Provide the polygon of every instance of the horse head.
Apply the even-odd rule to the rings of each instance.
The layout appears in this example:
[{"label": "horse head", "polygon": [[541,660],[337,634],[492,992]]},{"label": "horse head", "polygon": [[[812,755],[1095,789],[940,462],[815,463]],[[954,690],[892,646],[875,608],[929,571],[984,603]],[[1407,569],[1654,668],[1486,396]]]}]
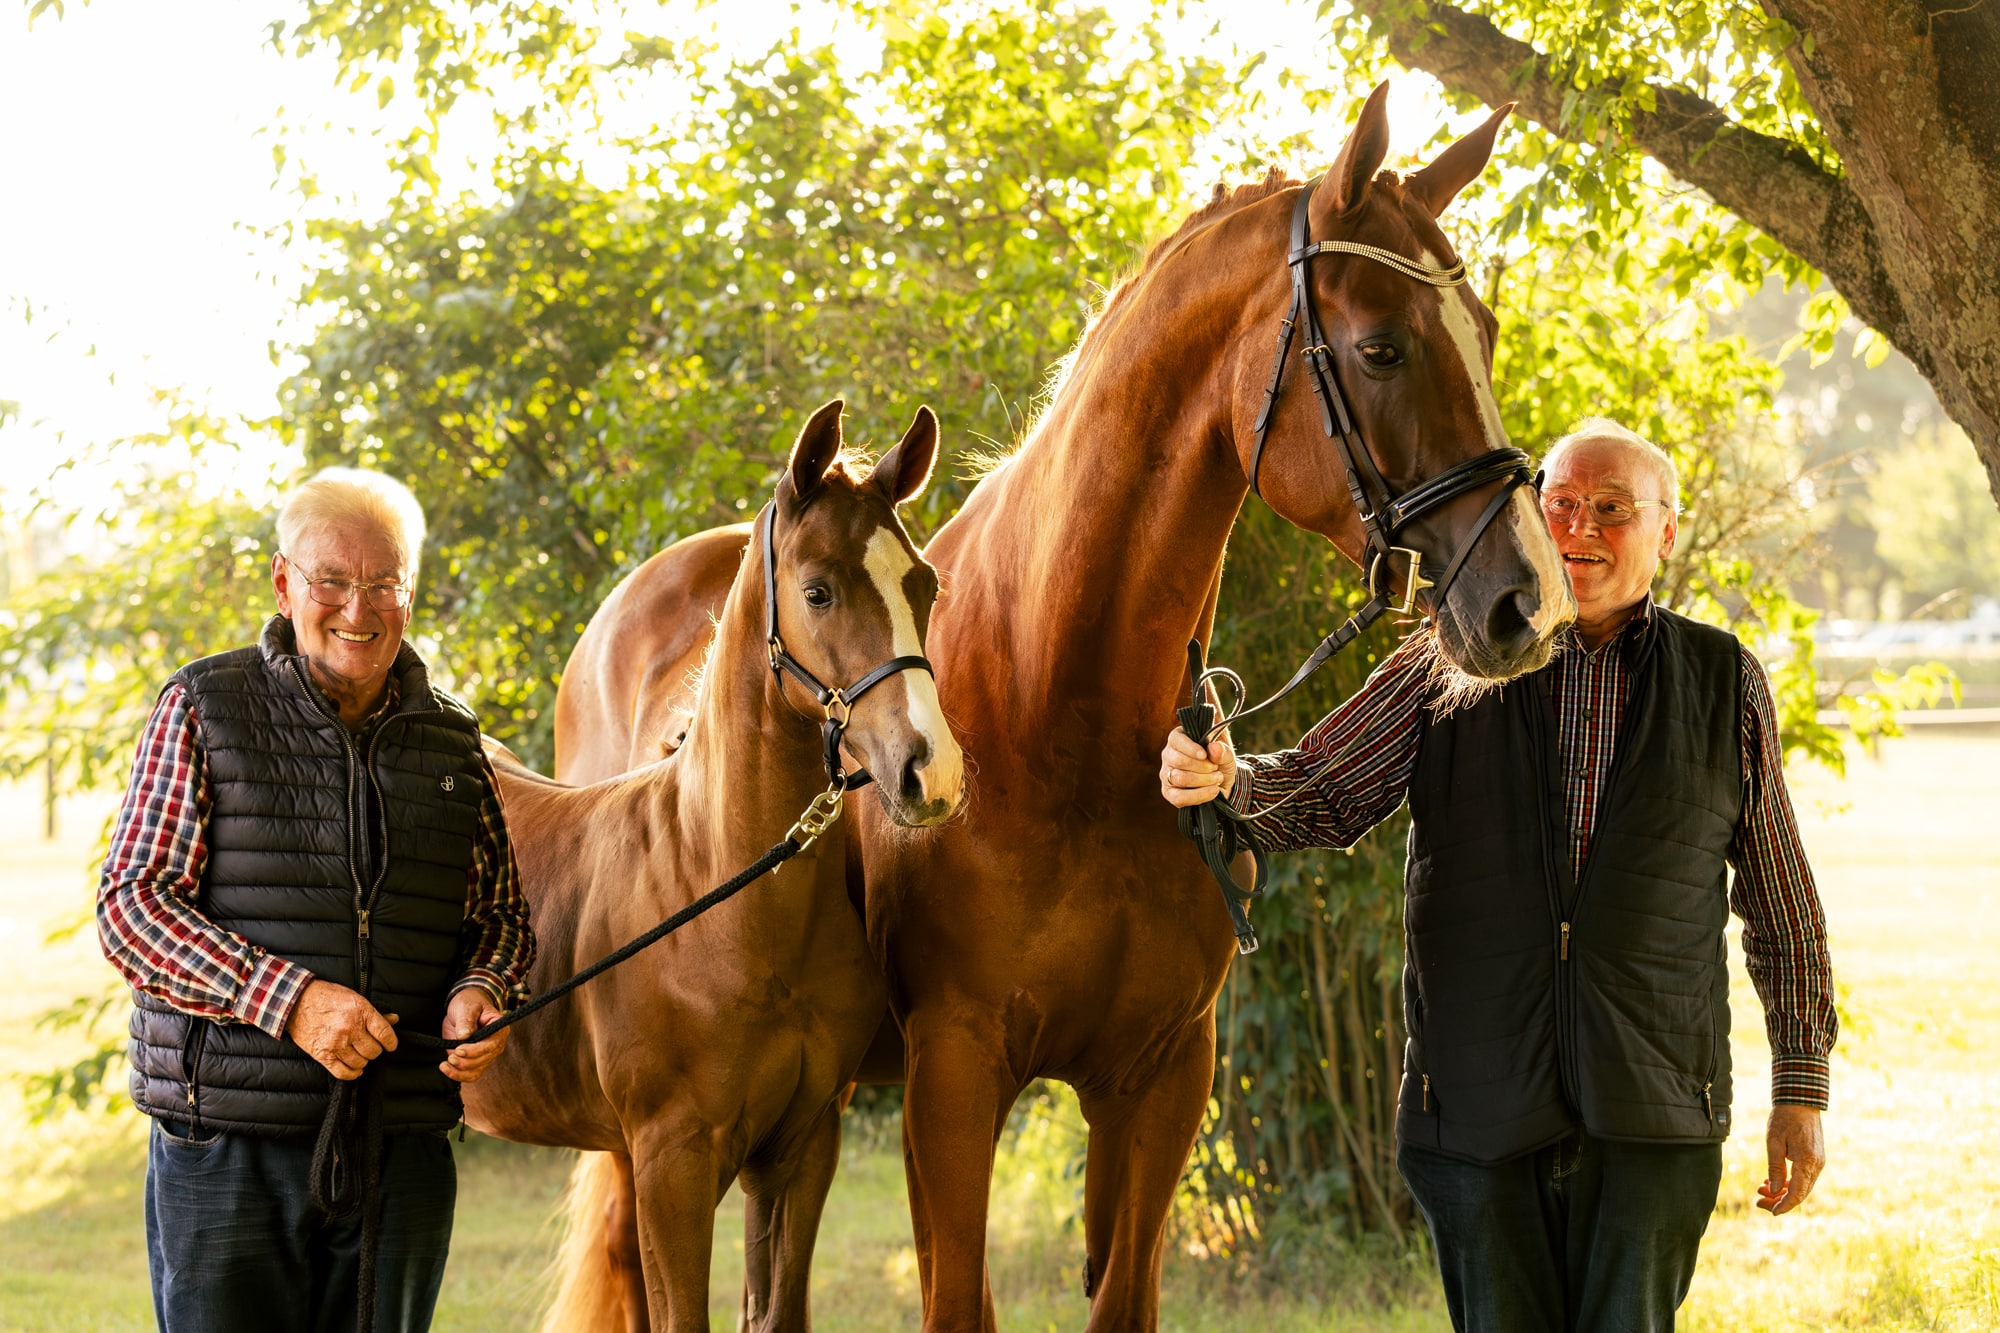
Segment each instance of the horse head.
[{"label": "horse head", "polygon": [[[1385,82],[1374,90],[1334,163],[1316,185],[1305,208],[1311,240],[1345,243],[1302,261],[1332,383],[1358,436],[1347,441],[1366,484],[1360,513],[1341,447],[1339,416],[1307,382],[1312,368],[1300,361],[1306,328],[1292,338],[1276,402],[1266,406],[1268,341],[1252,338],[1231,409],[1236,446],[1250,480],[1273,509],[1298,526],[1325,535],[1351,558],[1373,562],[1363,516],[1455,466],[1509,445],[1490,380],[1496,320],[1463,275],[1437,219],[1461,190],[1484,170],[1508,108],[1503,108],[1407,178],[1381,170],[1389,142]],[[1466,551],[1441,600],[1434,591],[1420,594],[1447,659],[1471,676],[1503,680],[1545,664],[1556,633],[1574,617],[1574,604],[1560,560],[1530,486],[1512,490],[1481,535],[1480,520],[1505,483],[1495,479],[1409,520],[1393,541],[1403,551],[1380,576],[1409,590],[1411,551],[1431,581]],[[1252,259],[1257,296],[1244,311],[1250,330],[1277,330],[1295,296],[1292,273],[1265,248]],[[1346,244],[1372,247],[1388,258],[1345,249]],[[1255,423],[1269,414],[1261,450]]]},{"label": "horse head", "polygon": [[[943,715],[928,664],[897,667],[900,658],[922,659],[932,609],[940,588],[937,573],[918,553],[899,517],[898,507],[923,491],[935,460],[939,430],[936,414],[922,406],[900,442],[871,466],[843,449],[842,399],[819,407],[800,432],[766,522],[773,522],[773,653],[786,652],[810,676],[838,688],[843,697],[822,705],[785,672],[777,677],[789,701],[802,712],[846,716],[841,745],[874,776],[885,812],[898,824],[915,827],[939,824],[957,810],[963,794],[964,756]],[[885,665],[896,669],[867,683]]]}]

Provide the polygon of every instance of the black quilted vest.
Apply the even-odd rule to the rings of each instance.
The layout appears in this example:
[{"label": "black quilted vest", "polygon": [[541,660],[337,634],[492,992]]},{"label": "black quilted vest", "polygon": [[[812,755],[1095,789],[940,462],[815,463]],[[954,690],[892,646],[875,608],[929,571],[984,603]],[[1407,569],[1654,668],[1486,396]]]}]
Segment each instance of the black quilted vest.
[{"label": "black quilted vest", "polygon": [[[393,666],[401,696],[394,711],[357,742],[308,675],[286,619],[272,618],[259,645],[199,660],[173,677],[190,691],[213,799],[207,829],[209,856],[196,901],[208,919],[320,977],[358,990],[405,1031],[439,1032],[456,968],[483,782],[477,723],[464,706],[431,688],[423,663],[406,643]],[[310,1134],[322,1118],[332,1077],[289,1039],[271,1037],[253,1026],[194,1018],[137,991],[131,1029],[131,1095],[145,1113],[220,1129],[273,1135]],[[406,1048],[380,1059],[385,1129],[447,1129],[461,1116],[457,1085],[437,1071],[438,1055]],[[368,855],[370,797],[376,800],[385,847]]]},{"label": "black quilted vest", "polygon": [[1742,652],[1734,636],[1657,608],[1613,649],[1625,652],[1631,690],[1581,879],[1572,877],[1551,667],[1530,675],[1441,720],[1427,717],[1410,790],[1411,825],[1406,879],[1404,996],[1408,1041],[1397,1126],[1402,1141],[1489,1164],[1544,1146],[1578,1127],[1608,1139],[1706,1144],[1727,1137],[1730,1100],[1726,863],[1743,797],[1740,760]]}]

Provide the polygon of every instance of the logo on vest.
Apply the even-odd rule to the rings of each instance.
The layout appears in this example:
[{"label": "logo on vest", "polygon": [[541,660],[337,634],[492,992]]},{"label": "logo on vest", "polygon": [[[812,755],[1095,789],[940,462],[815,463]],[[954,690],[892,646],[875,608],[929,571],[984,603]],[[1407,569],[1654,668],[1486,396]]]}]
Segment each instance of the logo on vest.
[{"label": "logo on vest", "polygon": [[450,792],[454,790],[454,776],[448,775],[441,780],[440,785],[441,791]]}]

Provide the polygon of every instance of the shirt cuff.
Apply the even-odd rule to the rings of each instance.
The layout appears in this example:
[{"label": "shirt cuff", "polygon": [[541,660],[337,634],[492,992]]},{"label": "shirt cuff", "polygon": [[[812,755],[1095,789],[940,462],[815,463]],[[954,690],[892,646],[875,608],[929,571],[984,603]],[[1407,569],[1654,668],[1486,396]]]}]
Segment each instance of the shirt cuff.
[{"label": "shirt cuff", "polygon": [[253,1025],[275,1038],[284,1038],[292,1011],[304,990],[316,978],[308,969],[271,954],[259,951],[244,984],[238,993],[233,1015],[238,1021]]},{"label": "shirt cuff", "polygon": [[505,983],[497,973],[484,969],[474,969],[453,986],[451,996],[455,997],[460,991],[475,987],[483,991],[497,1009],[504,1011],[508,1007]]},{"label": "shirt cuff", "polygon": [[1239,759],[1236,774],[1231,788],[1226,798],[1230,807],[1240,812],[1251,808],[1251,804],[1254,780],[1253,770]]},{"label": "shirt cuff", "polygon": [[1824,1110],[1828,1108],[1830,1087],[1829,1064],[1825,1057],[1808,1055],[1774,1055],[1772,1065],[1772,1100],[1774,1105],[1795,1105]]}]

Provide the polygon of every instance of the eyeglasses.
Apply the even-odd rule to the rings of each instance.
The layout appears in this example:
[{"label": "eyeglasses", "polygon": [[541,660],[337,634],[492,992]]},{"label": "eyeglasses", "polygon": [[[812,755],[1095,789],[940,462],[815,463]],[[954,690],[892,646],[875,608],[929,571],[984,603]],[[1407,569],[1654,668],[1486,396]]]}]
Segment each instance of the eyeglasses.
[{"label": "eyeglasses", "polygon": [[1574,521],[1580,509],[1586,507],[1593,522],[1600,528],[1623,526],[1631,522],[1641,508],[1654,507],[1672,510],[1677,507],[1668,502],[1635,499],[1617,494],[1604,494],[1581,498],[1561,491],[1542,494],[1541,505],[1548,518],[1556,524],[1566,526]]},{"label": "eyeglasses", "polygon": [[344,607],[358,590],[363,594],[366,604],[375,611],[384,612],[402,609],[409,605],[413,590],[405,584],[394,582],[361,583],[342,579],[316,579],[305,573],[295,562],[281,552],[280,557],[297,572],[306,584],[312,600],[324,606]]}]

